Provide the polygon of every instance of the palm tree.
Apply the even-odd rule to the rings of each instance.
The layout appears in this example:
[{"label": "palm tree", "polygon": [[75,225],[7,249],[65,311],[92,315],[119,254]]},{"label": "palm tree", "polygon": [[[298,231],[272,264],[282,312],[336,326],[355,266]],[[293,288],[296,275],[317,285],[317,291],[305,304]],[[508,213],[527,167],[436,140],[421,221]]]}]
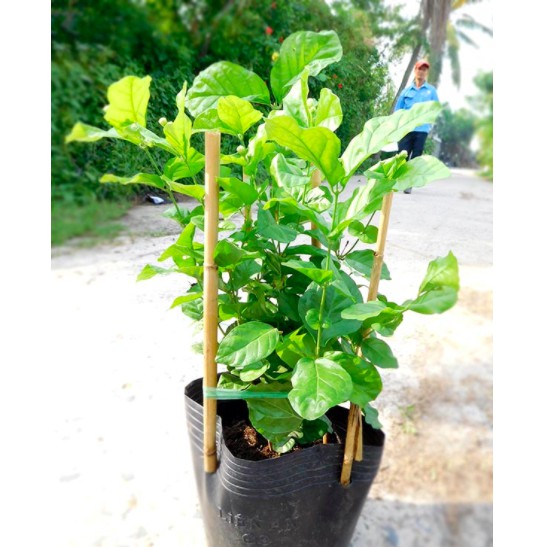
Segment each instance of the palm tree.
[{"label": "palm tree", "polygon": [[461,70],[459,60],[459,49],[461,41],[477,47],[467,34],[466,30],[480,30],[492,36],[492,30],[479,23],[468,15],[460,15],[459,10],[466,5],[480,2],[482,0],[421,0],[418,14],[414,21],[414,44],[410,58],[395,98],[397,98],[401,92],[405,88],[410,77],[414,66],[420,55],[427,54],[429,58],[430,66],[429,80],[431,84],[437,86],[441,75],[445,53],[448,57],[452,68],[452,78],[459,87]]}]

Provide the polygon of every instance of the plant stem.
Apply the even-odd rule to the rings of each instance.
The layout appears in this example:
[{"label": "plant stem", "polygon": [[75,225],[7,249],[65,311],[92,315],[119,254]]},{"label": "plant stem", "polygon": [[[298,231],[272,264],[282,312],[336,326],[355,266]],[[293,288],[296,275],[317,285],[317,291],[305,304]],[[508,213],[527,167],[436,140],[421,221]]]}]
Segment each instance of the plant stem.
[{"label": "plant stem", "polygon": [[[323,327],[323,319],[325,308],[327,291],[329,283],[327,280],[323,285],[318,320],[318,329],[315,354],[318,359],[321,346],[321,338]],[[333,210],[331,232],[334,228],[334,227],[340,191],[334,191],[335,197]],[[324,271],[329,271],[330,269],[332,249],[332,242],[330,238],[327,251],[327,257],[324,269]]]},{"label": "plant stem", "polygon": [[[176,209],[179,218],[182,225],[183,220],[183,216],[180,210],[171,189],[167,184],[165,190],[167,192],[170,198]],[[144,148],[145,151],[152,164],[156,170],[159,176],[162,176],[162,172],[159,168],[148,148]]]}]

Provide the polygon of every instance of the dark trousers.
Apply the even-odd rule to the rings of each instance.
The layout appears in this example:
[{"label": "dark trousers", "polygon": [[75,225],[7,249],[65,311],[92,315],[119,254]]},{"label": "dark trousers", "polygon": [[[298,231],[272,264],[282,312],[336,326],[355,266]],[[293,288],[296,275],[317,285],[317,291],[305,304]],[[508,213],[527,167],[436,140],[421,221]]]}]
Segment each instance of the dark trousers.
[{"label": "dark trousers", "polygon": [[427,137],[428,133],[424,132],[417,131],[413,131],[409,133],[398,142],[398,148],[399,152],[406,150],[408,154],[407,161],[415,157],[422,155]]}]

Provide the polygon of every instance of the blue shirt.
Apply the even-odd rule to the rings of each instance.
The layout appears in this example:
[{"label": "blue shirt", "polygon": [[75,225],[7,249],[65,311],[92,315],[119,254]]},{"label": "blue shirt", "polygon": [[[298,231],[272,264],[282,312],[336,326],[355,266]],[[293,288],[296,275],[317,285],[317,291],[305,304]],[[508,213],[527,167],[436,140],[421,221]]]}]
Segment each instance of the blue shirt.
[{"label": "blue shirt", "polygon": [[[403,91],[399,97],[395,106],[394,111],[401,110],[399,109],[409,110],[414,104],[422,102],[433,101],[439,101],[436,89],[431,85],[426,82],[419,88],[414,83]],[[414,131],[423,132],[427,133],[432,129],[432,124],[424,124],[415,128]]]}]

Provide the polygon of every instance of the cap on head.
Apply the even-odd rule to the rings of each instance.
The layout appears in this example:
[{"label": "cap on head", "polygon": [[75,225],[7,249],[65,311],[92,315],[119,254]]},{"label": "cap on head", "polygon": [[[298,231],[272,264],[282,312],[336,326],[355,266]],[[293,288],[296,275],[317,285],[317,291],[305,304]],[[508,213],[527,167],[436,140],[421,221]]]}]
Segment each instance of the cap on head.
[{"label": "cap on head", "polygon": [[424,67],[428,69],[430,68],[430,67],[429,63],[425,60],[418,60],[420,61],[416,62],[415,67],[417,69]]}]

